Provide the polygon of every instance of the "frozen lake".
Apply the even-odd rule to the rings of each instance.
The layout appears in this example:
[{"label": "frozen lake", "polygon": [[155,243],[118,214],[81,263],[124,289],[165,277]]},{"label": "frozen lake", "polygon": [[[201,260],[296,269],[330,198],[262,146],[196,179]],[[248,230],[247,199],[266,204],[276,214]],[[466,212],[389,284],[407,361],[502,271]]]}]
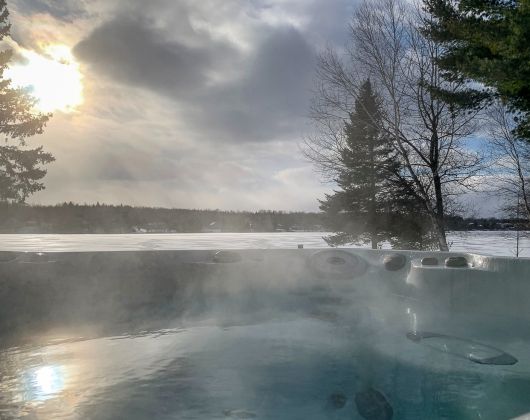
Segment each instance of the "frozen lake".
[{"label": "frozen lake", "polygon": [[[154,250],[167,249],[171,250],[190,249],[295,248],[299,244],[303,244],[305,248],[320,248],[328,246],[323,238],[328,233],[322,232],[284,232],[280,233],[205,233],[183,234],[104,234],[97,235],[75,234],[0,234],[0,250],[7,251],[81,251],[140,250]],[[490,255],[515,256],[516,242],[516,232],[486,231],[471,231],[467,232],[449,232],[448,239],[452,251],[470,252]],[[520,256],[530,257],[530,232],[523,232],[520,238]]]}]

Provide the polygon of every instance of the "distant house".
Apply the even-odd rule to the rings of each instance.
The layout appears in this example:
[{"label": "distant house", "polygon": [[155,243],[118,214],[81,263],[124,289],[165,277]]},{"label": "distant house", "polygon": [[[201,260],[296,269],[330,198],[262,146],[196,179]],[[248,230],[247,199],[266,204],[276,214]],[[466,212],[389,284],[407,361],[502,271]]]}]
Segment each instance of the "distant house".
[{"label": "distant house", "polygon": [[276,227],[275,232],[285,232],[288,230],[281,224],[277,224]]},{"label": "distant house", "polygon": [[167,227],[165,223],[159,222],[151,222],[149,223],[148,223],[144,226],[133,226],[132,230],[136,233],[168,233],[172,231]]},{"label": "distant house", "polygon": [[213,221],[215,222],[212,222],[206,227],[202,229],[202,232],[207,233],[219,233],[223,231],[218,223],[218,222]]}]

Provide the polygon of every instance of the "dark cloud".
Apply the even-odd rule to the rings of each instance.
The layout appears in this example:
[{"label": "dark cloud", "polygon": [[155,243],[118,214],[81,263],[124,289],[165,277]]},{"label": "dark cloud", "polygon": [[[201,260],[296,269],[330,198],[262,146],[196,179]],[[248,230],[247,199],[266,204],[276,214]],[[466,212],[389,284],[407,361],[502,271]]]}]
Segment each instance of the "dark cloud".
[{"label": "dark cloud", "polygon": [[74,53],[79,59],[90,64],[100,73],[108,76],[121,83],[150,88],[161,93],[177,96],[201,87],[206,81],[206,72],[211,69],[215,62],[216,55],[230,54],[229,47],[212,41],[207,47],[199,47],[193,48],[177,41],[166,40],[164,35],[146,22],[141,20],[134,20],[128,17],[120,17],[103,24],[97,28],[85,39],[75,46]]},{"label": "dark cloud", "polygon": [[300,121],[307,113],[315,61],[315,52],[308,44],[301,33],[292,27],[276,29],[257,46],[253,55],[245,64],[243,77],[231,83],[203,92],[200,103],[200,113],[191,113],[190,117],[198,124],[202,116],[208,116],[208,124],[205,128],[212,136],[216,133],[222,141],[261,141],[300,134]]},{"label": "dark cloud", "polygon": [[[226,141],[261,141],[291,134],[299,120],[307,111],[308,99],[314,67],[315,51],[308,44],[302,33],[292,27],[268,28],[250,54],[245,57],[227,44],[212,40],[205,42],[203,34],[197,34],[198,42],[192,43],[188,34],[187,44],[169,38],[167,33],[161,32],[142,20],[133,20],[129,17],[119,17],[98,27],[74,48],[77,57],[116,82],[145,87],[185,104],[184,111],[186,118],[200,127],[206,137]],[[222,81],[224,72],[239,72],[240,76],[234,80]],[[221,82],[209,83],[208,75],[212,73],[221,74]]]}]

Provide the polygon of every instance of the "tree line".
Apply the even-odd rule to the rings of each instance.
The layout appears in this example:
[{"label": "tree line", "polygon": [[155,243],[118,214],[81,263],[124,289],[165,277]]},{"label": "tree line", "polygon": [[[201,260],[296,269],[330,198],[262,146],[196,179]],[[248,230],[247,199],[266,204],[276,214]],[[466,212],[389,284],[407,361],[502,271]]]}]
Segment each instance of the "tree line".
[{"label": "tree line", "polygon": [[349,43],[343,50],[327,49],[319,57],[316,88],[311,110],[314,134],[306,140],[304,151],[326,180],[334,181],[337,189],[320,201],[321,207],[337,233],[327,239],[333,245],[368,241],[376,249],[383,240],[398,246],[417,249],[434,248],[447,251],[448,219],[464,210],[458,197],[469,191],[489,191],[503,196],[508,213],[527,224],[530,219],[530,195],[528,189],[530,174],[530,155],[528,121],[530,111],[528,65],[530,38],[528,5],[524,2],[428,0],[415,2],[404,0],[364,0],[357,6],[349,25]]},{"label": "tree line", "polygon": [[[255,212],[144,207],[135,207],[126,205],[84,204],[64,203],[52,206],[30,205],[14,203],[0,203],[0,233],[81,234],[85,233],[104,234],[135,233],[187,233],[210,232],[270,232],[315,231],[330,232],[337,226],[337,221],[331,222],[323,212],[290,212],[263,210]],[[515,219],[475,218],[454,217],[448,217],[446,222],[449,230],[512,230],[517,228],[519,222]],[[404,245],[397,243],[391,243],[395,246]],[[346,219],[344,227],[350,222]]]},{"label": "tree line", "polygon": [[269,211],[244,212],[213,210],[157,208],[151,207],[135,207],[126,205],[84,204],[65,203],[53,206],[35,206],[13,203],[0,203],[0,233],[143,233],[156,232],[169,233],[173,232],[184,233],[207,232],[266,232],[303,230],[316,231],[324,229],[324,219],[321,213]]}]

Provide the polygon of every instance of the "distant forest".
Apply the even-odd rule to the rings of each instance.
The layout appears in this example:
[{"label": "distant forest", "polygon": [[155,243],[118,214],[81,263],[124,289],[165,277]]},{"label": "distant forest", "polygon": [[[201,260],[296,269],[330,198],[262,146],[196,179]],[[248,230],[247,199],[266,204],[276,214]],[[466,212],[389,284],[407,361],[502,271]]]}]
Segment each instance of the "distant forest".
[{"label": "distant forest", "polygon": [[[266,232],[299,231],[330,231],[330,222],[324,213],[270,211],[245,212],[212,210],[176,209],[143,207],[134,207],[126,205],[84,204],[65,203],[53,206],[44,206],[0,203],[0,233],[90,233],[94,234],[113,233],[185,233],[208,232]],[[513,230],[517,224],[514,220],[489,218],[483,219],[456,217],[448,217],[448,230]]]}]

